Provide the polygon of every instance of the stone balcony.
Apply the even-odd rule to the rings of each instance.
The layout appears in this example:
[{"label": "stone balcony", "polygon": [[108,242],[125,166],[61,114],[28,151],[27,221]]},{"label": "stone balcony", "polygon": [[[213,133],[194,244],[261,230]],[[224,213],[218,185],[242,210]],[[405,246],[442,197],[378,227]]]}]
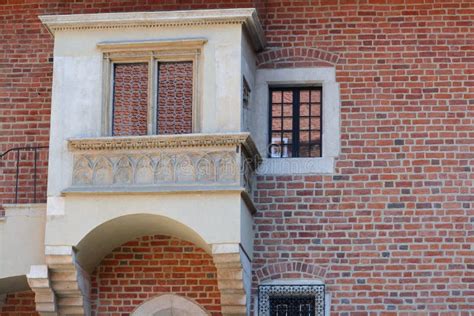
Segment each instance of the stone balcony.
[{"label": "stone balcony", "polygon": [[195,134],[142,136],[126,137],[110,137],[71,139],[68,142],[69,151],[73,153],[72,185],[62,192],[66,193],[152,192],[199,191],[231,190],[241,189],[248,197],[252,190],[254,172],[261,160],[260,156],[251,138],[249,133],[221,133],[219,134]]}]

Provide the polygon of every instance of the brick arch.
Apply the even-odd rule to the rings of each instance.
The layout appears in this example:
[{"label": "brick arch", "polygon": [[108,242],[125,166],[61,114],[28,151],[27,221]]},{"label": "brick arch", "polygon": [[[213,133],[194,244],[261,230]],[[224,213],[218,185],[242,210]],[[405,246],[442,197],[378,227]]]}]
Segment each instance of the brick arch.
[{"label": "brick arch", "polygon": [[267,280],[278,279],[312,279],[316,278],[319,279],[324,280],[327,270],[328,269],[315,264],[311,264],[297,261],[287,261],[285,262],[280,262],[267,265],[255,270],[253,274],[254,281],[258,284],[263,282]]},{"label": "brick arch", "polygon": [[260,53],[257,57],[257,68],[271,68],[294,67],[307,67],[312,66],[327,67],[331,67],[337,64],[339,60],[339,55],[316,48],[300,47],[286,47],[282,48],[270,48]]},{"label": "brick arch", "polygon": [[197,303],[211,316],[221,316],[221,294],[218,286],[217,269],[212,256],[203,249],[190,242],[166,235],[147,235],[129,241],[116,248],[104,258],[91,275],[91,290],[90,294],[92,315],[131,315],[141,304],[166,294],[180,296]]}]

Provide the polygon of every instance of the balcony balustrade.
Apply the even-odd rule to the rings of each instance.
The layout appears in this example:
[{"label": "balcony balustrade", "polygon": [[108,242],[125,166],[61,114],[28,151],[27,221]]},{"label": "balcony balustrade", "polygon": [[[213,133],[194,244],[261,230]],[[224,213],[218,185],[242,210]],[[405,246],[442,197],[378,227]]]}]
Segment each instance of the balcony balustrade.
[{"label": "balcony balustrade", "polygon": [[181,191],[222,190],[240,189],[251,194],[253,174],[261,159],[255,146],[248,133],[225,133],[223,134],[206,134],[166,135],[123,137],[109,137],[74,139],[69,140],[68,146],[74,157],[72,173],[72,185],[64,193],[79,192],[142,192]]}]

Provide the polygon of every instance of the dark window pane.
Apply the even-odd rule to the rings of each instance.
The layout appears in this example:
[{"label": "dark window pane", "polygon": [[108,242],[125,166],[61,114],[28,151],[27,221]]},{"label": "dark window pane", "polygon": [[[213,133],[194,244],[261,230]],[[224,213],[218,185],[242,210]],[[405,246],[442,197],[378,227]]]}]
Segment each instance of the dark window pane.
[{"label": "dark window pane", "polygon": [[273,118],[272,121],[272,130],[275,131],[280,131],[282,128],[282,122],[281,118]]},{"label": "dark window pane", "polygon": [[306,103],[310,102],[310,90],[301,90],[300,93],[300,102],[302,103]]},{"label": "dark window pane", "polygon": [[322,102],[321,101],[321,90],[312,90],[311,93],[311,102],[316,103]]},{"label": "dark window pane", "polygon": [[281,117],[282,115],[282,106],[281,108],[280,104],[274,104],[272,107],[272,116],[275,117]]},{"label": "dark window pane", "polygon": [[300,117],[300,130],[309,130],[309,121],[310,121],[309,117]]},{"label": "dark window pane", "polygon": [[289,118],[284,118],[283,121],[283,130],[288,131],[288,130],[292,130],[292,126],[293,118],[291,117]]},{"label": "dark window pane", "polygon": [[302,104],[301,103],[300,110],[300,116],[309,116],[310,114],[310,104],[306,103]]},{"label": "dark window pane", "polygon": [[275,296],[270,298],[270,316],[315,316],[315,301],[314,297],[310,296]]},{"label": "dark window pane", "polygon": [[310,149],[310,153],[309,156],[312,157],[319,157],[321,156],[321,152],[319,144],[317,145],[311,145]]},{"label": "dark window pane", "polygon": [[[279,148],[277,154],[275,151],[268,153],[272,157],[317,157],[321,156],[321,105],[320,100],[321,96],[321,92],[320,88],[288,88],[278,89],[276,88],[271,90],[272,100],[270,112],[272,116],[271,119],[270,134],[273,136],[269,143],[274,144],[277,136]],[[283,103],[275,103],[275,101],[280,101]]]},{"label": "dark window pane", "polygon": [[274,91],[272,94],[272,103],[282,103],[282,91]]},{"label": "dark window pane", "polygon": [[283,91],[283,102],[286,103],[292,104],[293,102],[293,92],[291,91]]},{"label": "dark window pane", "polygon": [[283,107],[283,116],[288,117],[292,117],[293,115],[293,105],[291,104],[284,104]]},{"label": "dark window pane", "polygon": [[319,117],[312,117],[311,120],[311,130],[320,130],[320,125],[321,121]]},{"label": "dark window pane", "polygon": [[318,117],[320,116],[320,112],[321,106],[319,103],[312,103],[311,106],[311,116]]},{"label": "dark window pane", "polygon": [[147,135],[148,99],[148,63],[124,63],[114,65],[113,100],[113,110],[112,135],[116,136]]}]

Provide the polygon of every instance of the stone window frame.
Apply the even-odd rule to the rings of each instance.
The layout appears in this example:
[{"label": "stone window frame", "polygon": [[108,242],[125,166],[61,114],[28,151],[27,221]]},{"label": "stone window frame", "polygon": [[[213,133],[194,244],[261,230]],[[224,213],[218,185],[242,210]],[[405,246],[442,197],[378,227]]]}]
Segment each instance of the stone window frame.
[{"label": "stone window frame", "polygon": [[[264,281],[258,285],[259,292],[255,297],[255,301],[254,316],[267,316],[261,313],[261,306],[262,302],[260,302],[260,286],[273,287],[278,288],[293,287],[297,290],[291,292],[298,292],[298,288],[302,288],[309,287],[317,285],[324,285],[324,316],[330,316],[331,298],[330,292],[328,293],[326,284],[322,280],[318,279],[274,279],[272,280]],[[280,293],[283,289],[279,289],[275,291]],[[269,300],[267,300],[263,303],[269,303]]]},{"label": "stone window frame", "polygon": [[201,38],[195,38],[191,39],[178,39],[166,40],[144,41],[101,42],[96,45],[103,55],[103,78],[102,123],[102,136],[113,136],[112,130],[113,110],[113,79],[114,65],[121,63],[148,63],[148,96],[147,135],[157,135],[157,124],[156,120],[157,110],[157,92],[158,64],[161,62],[193,62],[193,86],[192,109],[192,133],[198,133],[201,129],[201,108],[200,103],[201,79],[201,54],[204,44],[207,43],[207,39]]},{"label": "stone window frame", "polygon": [[284,158],[272,159],[265,156],[257,174],[266,175],[314,174],[330,174],[335,172],[335,159],[340,155],[340,135],[341,131],[340,108],[340,96],[339,85],[336,81],[335,67],[312,67],[310,68],[292,68],[258,69],[256,73],[255,98],[256,109],[255,116],[259,123],[254,125],[255,142],[262,153],[267,153],[269,135],[269,88],[273,86],[321,86],[323,91],[322,110],[323,120],[322,133],[322,157],[302,158]]}]

